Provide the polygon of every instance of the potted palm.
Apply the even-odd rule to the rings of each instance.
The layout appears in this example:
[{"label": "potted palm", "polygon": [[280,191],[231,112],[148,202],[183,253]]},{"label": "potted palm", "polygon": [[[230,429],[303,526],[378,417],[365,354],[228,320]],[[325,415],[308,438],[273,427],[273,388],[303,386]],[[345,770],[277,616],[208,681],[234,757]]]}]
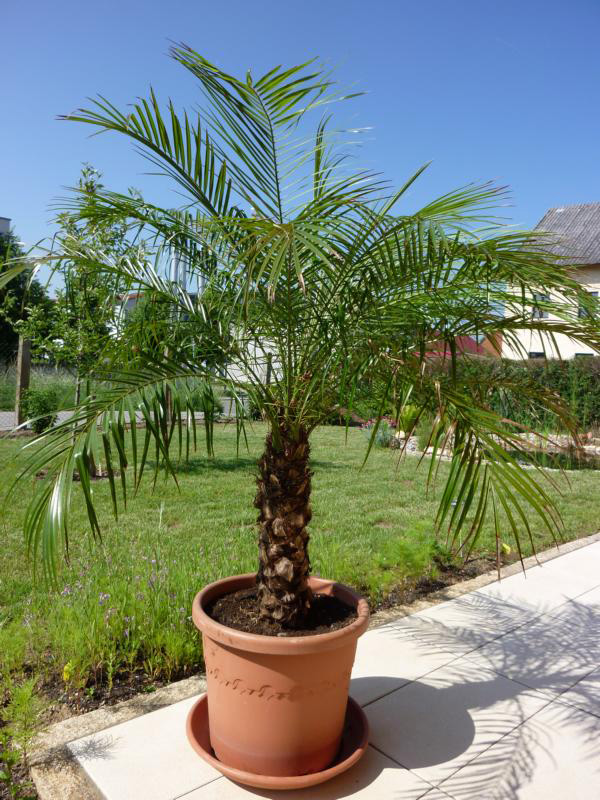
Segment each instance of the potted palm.
[{"label": "potted palm", "polygon": [[[322,108],[339,100],[329,76],[310,63],[238,80],[182,44],[170,53],[194,77],[206,103],[197,113],[178,113],[171,102],[165,115],[154,93],[123,113],[103,97],[66,118],[127,136],[187,197],[181,208],[162,208],[138,196],[100,190],[92,205],[74,195],[70,210],[84,220],[119,220],[146,243],[143,249],[116,260],[77,241],[78,259],[171,307],[173,328],[183,319],[188,333],[129,361],[116,360],[107,368],[104,389],[79,406],[70,420],[43,434],[30,452],[24,473],[47,472],[26,515],[25,532],[31,551],[41,553],[49,577],[55,574],[59,542],[67,540],[67,522],[76,469],[93,534],[100,534],[89,477],[90,454],[100,449],[107,469],[115,512],[132,474],[136,486],[148,468],[149,447],[174,479],[183,443],[195,436],[194,399],[202,395],[208,449],[212,447],[213,386],[218,382],[235,401],[240,436],[248,416],[247,403],[259,412],[268,429],[257,475],[258,567],[256,574],[232,577],[209,585],[194,599],[193,619],[203,633],[208,682],[210,742],[221,768],[238,779],[264,786],[298,786],[302,775],[328,775],[339,748],[348,700],[348,687],[357,639],[368,623],[367,603],[345,586],[311,576],[308,548],[311,511],[310,436],[337,409],[349,420],[356,390],[367,379],[380,386],[378,419],[393,405],[398,419],[431,419],[432,466],[448,441],[452,441],[451,464],[436,523],[445,528],[449,545],[467,556],[490,509],[496,525],[529,532],[531,511],[553,532],[559,525],[553,501],[538,473],[522,469],[509,451],[523,451],[517,429],[490,409],[488,385],[457,368],[457,338],[475,334],[519,342],[515,332],[530,327],[543,340],[558,332],[599,344],[595,316],[578,317],[578,304],[588,302],[579,286],[531,233],[503,229],[493,222],[489,210],[504,194],[492,185],[467,186],[413,211],[400,210],[406,193],[422,169],[396,191],[372,172],[352,170]],[[549,407],[569,425],[568,416],[556,398],[526,379],[509,374],[493,376],[507,396]],[[200,283],[201,291],[190,293],[180,281],[165,278],[161,266],[169,253]],[[552,316],[532,316],[530,297],[537,290],[551,297]],[[136,433],[135,414],[145,422],[144,434]],[[377,433],[376,421],[366,455]],[[321,115],[313,130],[309,119]]]}]

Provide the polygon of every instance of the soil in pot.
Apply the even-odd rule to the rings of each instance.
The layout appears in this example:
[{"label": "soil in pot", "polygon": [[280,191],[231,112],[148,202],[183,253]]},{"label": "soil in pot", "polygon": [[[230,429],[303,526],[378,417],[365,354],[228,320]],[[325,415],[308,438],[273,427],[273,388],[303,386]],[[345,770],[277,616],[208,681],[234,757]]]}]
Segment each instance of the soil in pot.
[{"label": "soil in pot", "polygon": [[307,636],[326,633],[345,627],[357,619],[356,609],[349,606],[333,595],[314,594],[310,610],[301,628],[292,628],[285,627],[275,620],[266,619],[260,616],[257,590],[253,587],[222,596],[205,609],[210,617],[222,625],[253,634],[272,636]]}]

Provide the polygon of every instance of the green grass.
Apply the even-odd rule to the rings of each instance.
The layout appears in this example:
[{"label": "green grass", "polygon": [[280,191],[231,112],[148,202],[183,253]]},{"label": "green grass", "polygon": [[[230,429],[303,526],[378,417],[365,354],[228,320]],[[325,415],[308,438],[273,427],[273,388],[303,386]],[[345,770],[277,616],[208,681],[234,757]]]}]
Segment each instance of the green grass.
[{"label": "green grass", "polygon": [[[102,544],[91,542],[78,490],[72,522],[70,563],[61,567],[59,591],[53,592],[33,580],[22,538],[21,523],[32,485],[26,482],[2,512],[0,562],[0,668],[5,672],[33,671],[49,677],[59,675],[70,684],[110,683],[116,675],[141,670],[151,677],[169,678],[196,670],[200,665],[199,637],[189,617],[193,595],[208,582],[227,575],[255,570],[257,561],[253,477],[255,460],[261,449],[265,429],[258,423],[249,433],[249,452],[235,453],[235,426],[216,426],[216,458],[211,462],[202,451],[179,469],[180,490],[160,478],[153,493],[150,477],[116,522],[111,514],[108,482],[94,483],[103,533]],[[364,469],[360,469],[367,442],[358,429],[349,430],[347,445],[343,428],[320,428],[312,439],[313,493],[313,519],[310,526],[312,572],[352,584],[376,602],[401,585],[434,574],[434,520],[439,490],[426,492],[426,463],[417,470],[418,458],[406,458],[399,463],[395,451],[375,449]],[[599,474],[589,471],[555,476],[565,492],[559,503],[566,523],[566,540],[594,532],[597,527]],[[22,442],[0,439],[0,469],[6,487],[16,473],[15,457]],[[490,555],[496,550],[491,528],[483,531],[478,551]],[[552,540],[539,528],[535,543],[539,550],[551,545]],[[443,479],[447,467],[442,464],[439,475]]]}]

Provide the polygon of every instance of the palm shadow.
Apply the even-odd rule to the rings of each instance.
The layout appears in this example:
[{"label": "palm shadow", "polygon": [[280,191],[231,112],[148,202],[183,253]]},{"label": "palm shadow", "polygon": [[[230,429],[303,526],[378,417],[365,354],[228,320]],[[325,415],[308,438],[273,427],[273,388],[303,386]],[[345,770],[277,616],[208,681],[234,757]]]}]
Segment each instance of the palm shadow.
[{"label": "palm shadow", "polygon": [[478,748],[465,756],[466,762],[448,766],[448,775],[441,770],[430,771],[441,790],[468,800],[519,798],[521,790],[543,771],[541,764],[552,764],[555,758],[552,731],[576,738],[579,758],[597,775],[600,771],[600,711],[597,689],[581,681],[600,665],[600,608],[570,600],[546,613],[527,612],[476,593],[452,602],[464,608],[464,624],[448,624],[414,615],[383,627],[403,640],[410,638],[425,652],[435,653],[443,649],[456,654],[446,665],[417,680],[406,680],[401,677],[379,676],[354,679],[351,686],[362,696],[380,695],[365,703],[365,711],[382,700],[390,709],[373,711],[372,743],[383,754],[405,769],[419,770],[450,762],[464,754],[477,738]]},{"label": "palm shadow", "polygon": [[103,760],[113,760],[117,758],[115,750],[119,742],[119,737],[116,737],[109,733],[105,733],[97,735],[89,736],[84,739],[73,742],[69,745],[69,749],[74,757],[81,762]]}]

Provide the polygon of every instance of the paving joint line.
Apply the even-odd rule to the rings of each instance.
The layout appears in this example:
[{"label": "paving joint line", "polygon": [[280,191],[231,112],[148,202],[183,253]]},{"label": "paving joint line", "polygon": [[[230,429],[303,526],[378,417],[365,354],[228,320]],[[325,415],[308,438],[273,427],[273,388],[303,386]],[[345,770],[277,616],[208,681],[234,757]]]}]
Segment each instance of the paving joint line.
[{"label": "paving joint line", "polygon": [[460,655],[454,656],[448,661],[435,667],[432,669],[412,679],[408,680],[400,686],[395,688],[374,699],[369,701],[360,707],[365,708],[374,703],[396,692],[400,691],[410,684],[417,682],[440,670],[446,669],[449,666],[459,660],[466,657],[466,653]]},{"label": "paving joint line", "polygon": [[427,792],[431,791],[431,789],[437,788],[435,784],[428,780],[418,775],[411,769],[403,764],[393,757],[388,754],[377,746],[369,742],[369,746],[381,755],[391,761],[399,767],[409,772],[410,772],[425,783],[429,785]]},{"label": "paving joint line", "polygon": [[556,701],[552,699],[547,702],[537,710],[506,732],[500,736],[497,740],[490,744],[460,767],[455,770],[438,784],[438,788],[446,794],[448,794],[443,788],[443,784],[484,755],[488,751],[525,724],[534,718],[538,714],[551,705]]},{"label": "paving joint line", "polygon": [[[557,703],[566,708],[572,709],[573,711],[588,715],[600,720],[600,709],[596,711],[584,709],[577,705],[569,701],[562,699],[562,694],[555,698],[552,702]],[[586,678],[599,668],[597,667],[579,680],[583,680]],[[569,691],[575,687],[581,681],[578,681],[565,691]]]},{"label": "paving joint line", "polygon": [[[407,681],[401,685],[369,701],[361,706],[363,709],[380,700],[403,689],[410,684],[417,682],[427,677],[440,670],[444,670],[461,659],[467,658],[480,649],[510,633],[514,632],[517,628],[512,628],[511,630],[478,645],[476,647],[461,654],[454,656],[448,661],[435,667],[434,668]],[[491,666],[488,666],[489,671],[494,673],[509,680],[515,680],[499,672]],[[519,628],[527,624],[532,620],[528,620],[520,624]],[[519,681],[514,681],[530,689],[532,688]]]},{"label": "paving joint line", "polygon": [[170,800],[183,800],[183,799],[199,789],[201,789],[209,785],[225,778],[222,774],[204,783],[199,785],[184,793],[170,798]]},{"label": "paving joint line", "polygon": [[[585,674],[581,679],[577,679],[574,683],[557,693],[547,688],[534,687],[527,684],[522,680],[512,677],[492,667],[488,668],[497,675],[520,685],[529,690],[536,692],[542,696],[547,698],[549,694],[555,695],[550,700],[550,702],[558,701],[561,696],[572,689],[578,683],[597,669],[595,666],[590,672]],[[562,705],[571,705],[563,702]],[[583,712],[587,714],[592,712]]]}]

